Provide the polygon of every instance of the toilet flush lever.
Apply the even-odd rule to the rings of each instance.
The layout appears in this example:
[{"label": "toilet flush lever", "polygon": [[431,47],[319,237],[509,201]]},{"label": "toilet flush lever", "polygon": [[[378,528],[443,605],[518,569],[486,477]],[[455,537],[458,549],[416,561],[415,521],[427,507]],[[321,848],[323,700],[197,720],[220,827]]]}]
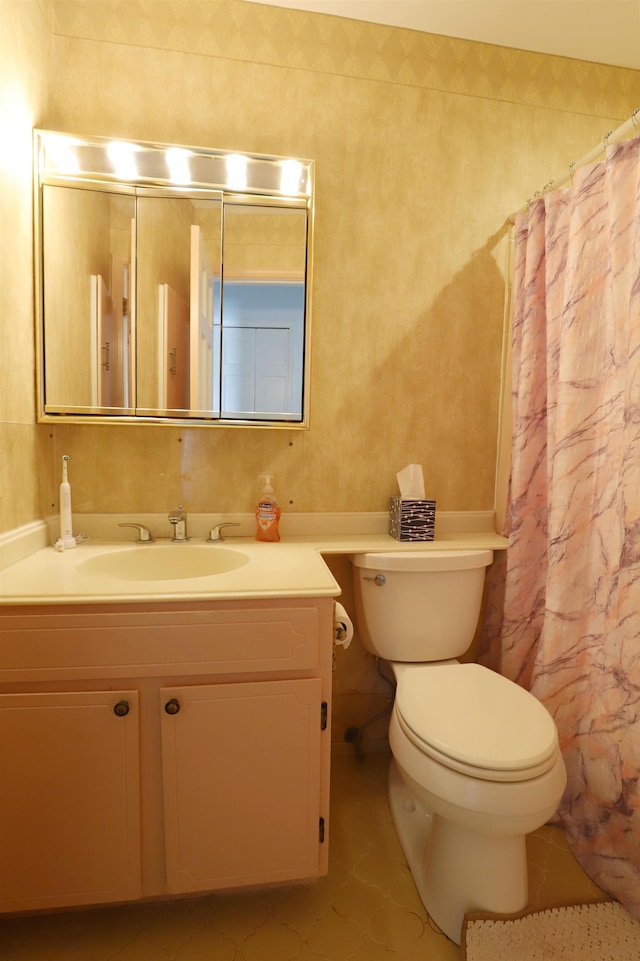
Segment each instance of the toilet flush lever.
[{"label": "toilet flush lever", "polygon": [[386,578],[383,574],[379,574],[375,576],[370,576],[364,575],[364,580],[372,580],[378,586],[383,586],[386,582]]}]

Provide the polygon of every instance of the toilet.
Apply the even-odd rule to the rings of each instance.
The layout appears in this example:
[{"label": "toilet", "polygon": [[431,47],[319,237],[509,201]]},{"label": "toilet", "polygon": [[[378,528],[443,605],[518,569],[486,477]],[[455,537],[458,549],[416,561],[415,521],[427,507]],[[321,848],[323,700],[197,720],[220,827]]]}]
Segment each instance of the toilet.
[{"label": "toilet", "polygon": [[416,887],[430,916],[448,937],[459,944],[466,911],[514,913],[525,909],[528,899],[525,835],[543,825],[556,810],[566,786],[566,771],[559,748],[556,725],[548,711],[534,696],[516,684],[481,665],[456,661],[472,643],[480,612],[485,572],[494,557],[491,550],[439,550],[352,554],[357,625],[362,642],[371,653],[391,663],[397,684],[389,731],[392,760],[389,775],[389,799],[393,820]]}]

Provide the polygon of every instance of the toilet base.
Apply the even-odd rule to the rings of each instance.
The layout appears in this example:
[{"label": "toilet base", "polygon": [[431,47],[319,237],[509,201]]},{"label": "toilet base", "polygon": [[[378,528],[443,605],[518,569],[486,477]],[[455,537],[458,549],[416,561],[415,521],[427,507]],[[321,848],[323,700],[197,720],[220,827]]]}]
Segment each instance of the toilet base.
[{"label": "toilet base", "polygon": [[405,784],[394,759],[389,769],[389,799],[392,816],[401,845],[421,899],[432,919],[451,940],[460,945],[462,925],[466,911],[485,911],[499,913],[516,913],[526,908],[528,897],[526,846],[524,836],[506,837],[483,835],[445,819],[427,810]]}]

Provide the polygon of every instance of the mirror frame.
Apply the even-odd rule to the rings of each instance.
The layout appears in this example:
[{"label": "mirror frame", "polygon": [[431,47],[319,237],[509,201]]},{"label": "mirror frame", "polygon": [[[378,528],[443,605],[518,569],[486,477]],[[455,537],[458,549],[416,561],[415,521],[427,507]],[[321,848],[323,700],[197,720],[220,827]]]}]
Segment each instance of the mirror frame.
[{"label": "mirror frame", "polygon": [[[311,296],[313,273],[314,198],[315,163],[311,160],[252,154],[241,154],[230,151],[128,140],[125,146],[134,152],[139,172],[118,176],[108,151],[114,140],[104,137],[86,137],[40,129],[34,129],[34,235],[37,423],[146,424],[177,426],[240,427],[294,429],[309,429],[311,318]],[[73,408],[46,404],[45,387],[46,348],[45,344],[43,190],[46,185],[69,187],[131,195],[133,199],[151,194],[171,198],[208,198],[216,194],[229,203],[304,209],[307,215],[301,417],[294,419],[241,419],[210,415],[185,416],[181,411],[175,417],[165,411],[137,413],[133,411],[108,413],[102,408]],[[168,175],[167,152],[176,148],[190,155],[191,179],[179,182]],[[233,165],[239,158],[247,181],[239,183]],[[136,350],[134,337],[133,354],[135,360]]]}]

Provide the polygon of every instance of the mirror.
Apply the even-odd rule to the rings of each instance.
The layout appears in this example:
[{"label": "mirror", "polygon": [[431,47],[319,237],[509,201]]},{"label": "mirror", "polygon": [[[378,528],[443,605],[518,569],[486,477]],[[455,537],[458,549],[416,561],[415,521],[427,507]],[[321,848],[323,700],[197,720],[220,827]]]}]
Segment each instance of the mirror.
[{"label": "mirror", "polygon": [[[222,228],[222,194],[215,197],[189,198],[148,195],[137,198],[137,407],[140,414],[153,415],[155,411],[184,416],[220,416],[218,380],[221,322]],[[193,332],[194,351],[191,357]]]},{"label": "mirror", "polygon": [[225,265],[222,288],[225,322],[222,329],[221,376],[221,402],[224,416],[256,419],[266,409],[274,416],[296,420],[302,419],[303,371],[299,359],[304,356],[306,213],[301,210],[238,204],[224,206]]},{"label": "mirror", "polygon": [[239,157],[217,151],[179,149],[182,159],[180,186],[167,168],[172,148],[156,145],[128,145],[136,162],[125,173],[111,168],[113,143],[97,138],[83,139],[36,130],[37,257],[40,420],[93,421],[97,416],[113,421],[303,427],[307,426],[310,323],[310,281],[312,218],[311,162]]},{"label": "mirror", "polygon": [[135,198],[116,193],[44,185],[43,189],[42,228],[47,241],[42,250],[44,285],[43,337],[47,347],[47,370],[45,382],[45,403],[54,412],[74,411],[110,410],[133,414],[133,359],[131,345],[131,317],[129,303],[132,257],[132,225],[135,220]]}]

